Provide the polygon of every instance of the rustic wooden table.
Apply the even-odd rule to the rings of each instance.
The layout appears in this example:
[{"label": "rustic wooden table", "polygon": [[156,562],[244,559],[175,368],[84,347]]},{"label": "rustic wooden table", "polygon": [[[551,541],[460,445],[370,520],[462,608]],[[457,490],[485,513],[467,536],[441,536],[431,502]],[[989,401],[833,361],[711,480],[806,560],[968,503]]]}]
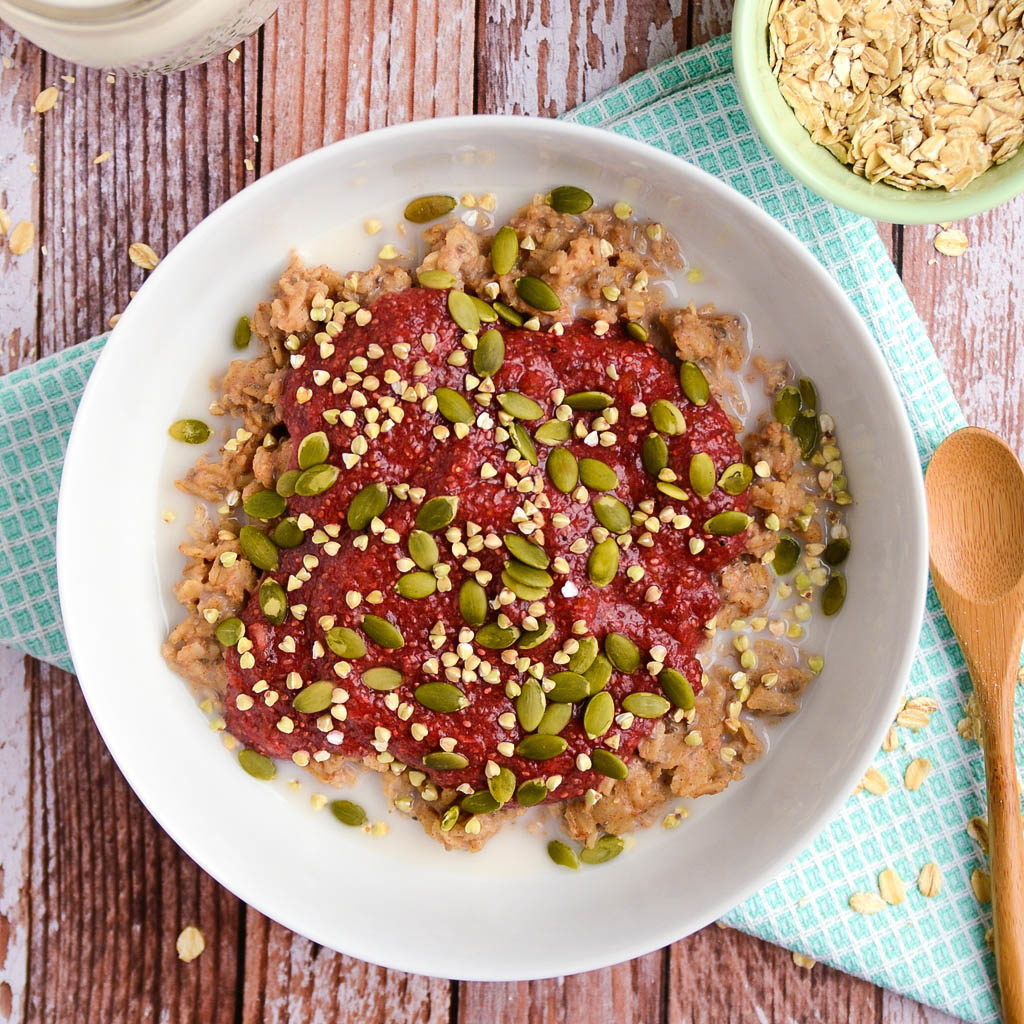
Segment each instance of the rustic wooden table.
[{"label": "rustic wooden table", "polygon": [[[42,53],[0,25],[0,207],[38,227],[32,252],[16,258],[3,249],[0,283],[0,369],[9,369],[93,336],[128,302],[144,273],[127,259],[130,242],[144,241],[163,254],[204,216],[260,174],[342,136],[413,118],[480,112],[556,115],[653,63],[728,29],[728,0],[284,0],[277,16],[242,47],[238,62],[221,59],[176,77],[135,80],[69,66]],[[460,984],[386,971],[320,948],[253,912],[196,867],[157,826],[122,780],[94,727],[73,677],[0,650],[0,1021],[206,1024],[308,1021],[360,1024],[483,1024],[498,1021],[651,1024],[835,1021],[941,1024],[951,1018],[819,965],[809,971],[795,966],[789,952],[716,926],[631,963],[578,977],[523,984]],[[1024,346],[1021,329],[1024,198],[964,224],[971,246],[958,260],[933,251],[934,228],[879,227],[971,421],[1002,432],[1020,449],[1024,438]],[[177,961],[174,938],[190,922],[205,932],[207,951],[189,966]],[[62,90],[57,107],[41,116],[30,111],[37,93],[51,84]]]}]

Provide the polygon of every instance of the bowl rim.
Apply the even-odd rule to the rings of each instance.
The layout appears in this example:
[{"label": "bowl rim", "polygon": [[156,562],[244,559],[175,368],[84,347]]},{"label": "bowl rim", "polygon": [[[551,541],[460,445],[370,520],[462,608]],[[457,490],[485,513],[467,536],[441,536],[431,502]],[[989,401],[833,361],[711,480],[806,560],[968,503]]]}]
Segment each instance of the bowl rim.
[{"label": "bowl rim", "polygon": [[[1024,146],[1010,161],[1022,161],[1018,170],[996,182],[976,189],[989,173],[1000,168],[992,166],[961,192],[932,189],[905,192],[883,183],[868,183],[833,157],[836,169],[853,178],[847,185],[841,177],[816,173],[783,136],[776,117],[769,112],[763,89],[766,76],[778,82],[768,69],[767,52],[767,25],[758,11],[764,0],[736,0],[731,23],[732,61],[742,105],[764,144],[790,174],[813,192],[838,206],[871,219],[899,225],[933,224],[967,218],[1002,205],[1024,191]],[[790,118],[806,134],[790,107],[783,101]],[[855,186],[858,182],[877,191],[871,194]],[[808,138],[808,144],[828,152]]]},{"label": "bowl rim", "polygon": [[[75,562],[68,544],[78,506],[76,492],[85,485],[84,473],[87,425],[99,403],[102,381],[113,372],[120,354],[144,326],[142,304],[132,303],[125,312],[100,355],[81,401],[69,440],[58,505],[56,554],[59,589],[71,659],[85,669],[78,682],[107,748],[138,798],[178,846],[215,880],[259,912],[329,948],[338,949],[336,939],[309,928],[296,904],[267,904],[258,886],[231,875],[231,864],[204,850],[201,836],[188,830],[188,818],[160,807],[149,782],[134,770],[119,740],[122,731],[113,720],[101,721],[94,715],[102,688],[103,666],[86,643],[89,625],[82,596],[76,596]],[[786,838],[774,859],[756,860],[728,896],[717,899],[698,923],[649,929],[630,941],[610,937],[597,951],[567,950],[564,961],[524,973],[492,962],[489,969],[473,968],[457,975],[461,980],[498,981],[529,980],[583,972],[623,962],[675,942],[712,922],[769,883],[809,845],[835,817],[879,748],[909,673],[924,610],[927,575],[926,520],[923,480],[918,470],[909,482],[914,523],[903,524],[915,572],[908,609],[910,623],[887,687],[878,694],[879,710],[874,726],[853,739],[850,766],[816,814]],[[625,154],[661,164],[667,172],[696,180],[709,197],[740,205],[781,246],[788,249],[844,310],[860,337],[858,345],[881,379],[885,401],[894,407],[899,428],[893,443],[919,471],[919,459],[909,419],[882,354],[852,301],[805,246],[752,201],[698,167],[664,151],[602,129],[545,119],[546,128],[576,142],[618,147]],[[475,130],[523,137],[535,131],[536,118],[510,115],[470,115],[392,125],[335,142],[287,163],[241,190],[201,221],[167,255],[139,291],[153,291],[172,269],[239,207],[275,189],[297,172],[319,164],[330,166],[342,154],[356,154],[382,137],[402,138],[410,143],[441,128],[472,122]],[[391,969],[437,977],[452,977],[441,968],[448,958],[444,949],[395,950],[378,940],[361,949],[354,945],[340,951]]]}]

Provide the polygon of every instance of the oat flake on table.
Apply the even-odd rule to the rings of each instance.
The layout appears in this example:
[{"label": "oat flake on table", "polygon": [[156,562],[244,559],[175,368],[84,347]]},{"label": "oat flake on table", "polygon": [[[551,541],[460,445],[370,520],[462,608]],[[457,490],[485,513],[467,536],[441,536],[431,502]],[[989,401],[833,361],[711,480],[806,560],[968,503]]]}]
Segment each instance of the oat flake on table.
[{"label": "oat flake on table", "polygon": [[1022,6],[1020,0],[774,0],[769,17],[769,58],[783,95],[813,139],[862,176],[905,190],[938,187],[959,191],[990,166],[1012,158],[1024,139],[1024,98]]}]

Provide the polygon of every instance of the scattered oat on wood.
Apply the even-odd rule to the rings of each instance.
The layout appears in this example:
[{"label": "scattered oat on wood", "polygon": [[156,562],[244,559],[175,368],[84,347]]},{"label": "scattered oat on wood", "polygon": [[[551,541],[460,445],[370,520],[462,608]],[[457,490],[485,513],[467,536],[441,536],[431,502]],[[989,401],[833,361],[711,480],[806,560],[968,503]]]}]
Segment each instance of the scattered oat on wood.
[{"label": "scattered oat on wood", "polygon": [[232,63],[237,63],[241,56],[241,51],[236,47],[230,50],[227,55],[228,61]]},{"label": "scattered oat on wood", "polygon": [[804,969],[809,970],[815,966],[816,962],[814,959],[804,954],[794,951],[792,954],[793,963],[798,967]]},{"label": "scattered oat on wood", "polygon": [[901,904],[905,899],[905,882],[894,869],[887,868],[878,875],[878,886],[881,897],[887,903],[893,905]]},{"label": "scattered oat on wood", "polygon": [[882,795],[888,791],[888,783],[882,774],[876,769],[872,767],[865,774],[861,782],[862,787],[875,795]]},{"label": "scattered oat on wood", "polygon": [[968,836],[977,842],[983,854],[988,855],[989,849],[989,830],[987,818],[982,816],[974,816],[969,821],[966,828]]},{"label": "scattered oat on wood", "polygon": [[34,102],[32,108],[32,113],[42,114],[54,108],[58,101],[60,95],[58,90],[55,86],[50,86],[39,93]]},{"label": "scattered oat on wood", "polygon": [[145,270],[153,271],[161,259],[152,248],[147,244],[143,242],[134,242],[129,247],[129,257],[132,263],[140,267]]},{"label": "scattered oat on wood", "polygon": [[849,905],[856,913],[868,915],[876,913],[884,909],[887,904],[878,894],[870,892],[854,892],[849,899]]},{"label": "scattered oat on wood", "polygon": [[21,221],[11,230],[8,242],[11,253],[15,255],[22,255],[30,251],[34,244],[35,238],[35,229],[33,223],[29,221]]},{"label": "scattered oat on wood", "polygon": [[932,768],[932,764],[930,760],[926,758],[914,758],[907,767],[904,774],[904,782],[907,789],[915,791],[919,789],[929,774]]},{"label": "scattered oat on wood", "polygon": [[989,873],[979,868],[974,868],[971,874],[971,885],[975,895],[979,902],[983,904],[987,904],[991,902],[991,885]]},{"label": "scattered oat on wood", "polygon": [[182,930],[176,939],[176,948],[179,959],[186,963],[192,962],[202,954],[205,948],[205,939],[199,928],[193,925],[189,925]]},{"label": "scattered oat on wood", "polygon": [[104,151],[95,157],[93,161],[94,165],[98,165],[103,163],[110,159],[111,155],[111,151]]},{"label": "scattered oat on wood", "polygon": [[983,734],[981,718],[976,695],[972,692],[969,696],[965,706],[965,716],[957,721],[957,732],[964,740],[976,742],[979,746],[983,746]]},{"label": "scattered oat on wood", "polygon": [[938,895],[942,887],[942,876],[940,868],[934,862],[930,862],[921,867],[917,882],[920,893],[927,898],[932,898]]},{"label": "scattered oat on wood", "polygon": [[940,231],[933,239],[933,245],[936,251],[950,257],[959,257],[967,250],[969,242],[966,235],[962,230],[956,229]]},{"label": "scattered oat on wood", "polygon": [[939,187],[959,191],[989,167],[1012,158],[1024,139],[1024,84],[1020,72],[1024,41],[1018,0],[996,0],[991,5],[969,0],[935,3],[930,0],[780,0],[769,21],[769,59],[783,95],[812,138],[863,177],[905,190]]},{"label": "scattered oat on wood", "polygon": [[8,231],[10,229],[11,221],[9,213],[4,209],[0,208],[0,235],[5,235]]}]

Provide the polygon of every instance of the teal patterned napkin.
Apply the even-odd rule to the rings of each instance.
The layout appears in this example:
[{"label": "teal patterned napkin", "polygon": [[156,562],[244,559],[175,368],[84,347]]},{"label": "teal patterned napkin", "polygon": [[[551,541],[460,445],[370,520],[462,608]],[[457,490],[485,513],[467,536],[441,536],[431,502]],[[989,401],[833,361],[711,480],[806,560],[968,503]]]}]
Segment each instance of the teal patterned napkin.
[{"label": "teal patterned napkin", "polygon": [[[957,726],[970,685],[955,641],[932,590],[906,695],[933,698],[938,708],[920,731],[899,727],[900,748],[880,755],[875,764],[890,786],[884,795],[862,792],[851,797],[836,821],[775,881],[728,915],[725,922],[973,1021],[990,1022],[998,1018],[992,959],[983,940],[990,916],[973,894],[969,875],[985,861],[966,829],[969,818],[984,811],[981,748],[959,736]],[[685,157],[751,198],[805,242],[853,300],[871,328],[902,394],[924,462],[940,439],[965,422],[928,339],[870,221],[835,208],[800,185],[769,155],[749,124],[737,98],[727,37],[662,63],[571,113],[568,119],[608,128]],[[0,379],[0,599],[0,641],[64,668],[71,668],[61,628],[55,580],[53,532],[61,461],[76,403],[104,339],[98,338]],[[851,911],[847,901],[855,891],[876,892],[878,871],[893,867],[907,883],[906,901],[869,917]],[[920,792],[903,786],[903,771],[914,757],[928,758],[935,766]],[[930,861],[940,866],[942,892],[927,900],[914,884],[921,867]]]}]

